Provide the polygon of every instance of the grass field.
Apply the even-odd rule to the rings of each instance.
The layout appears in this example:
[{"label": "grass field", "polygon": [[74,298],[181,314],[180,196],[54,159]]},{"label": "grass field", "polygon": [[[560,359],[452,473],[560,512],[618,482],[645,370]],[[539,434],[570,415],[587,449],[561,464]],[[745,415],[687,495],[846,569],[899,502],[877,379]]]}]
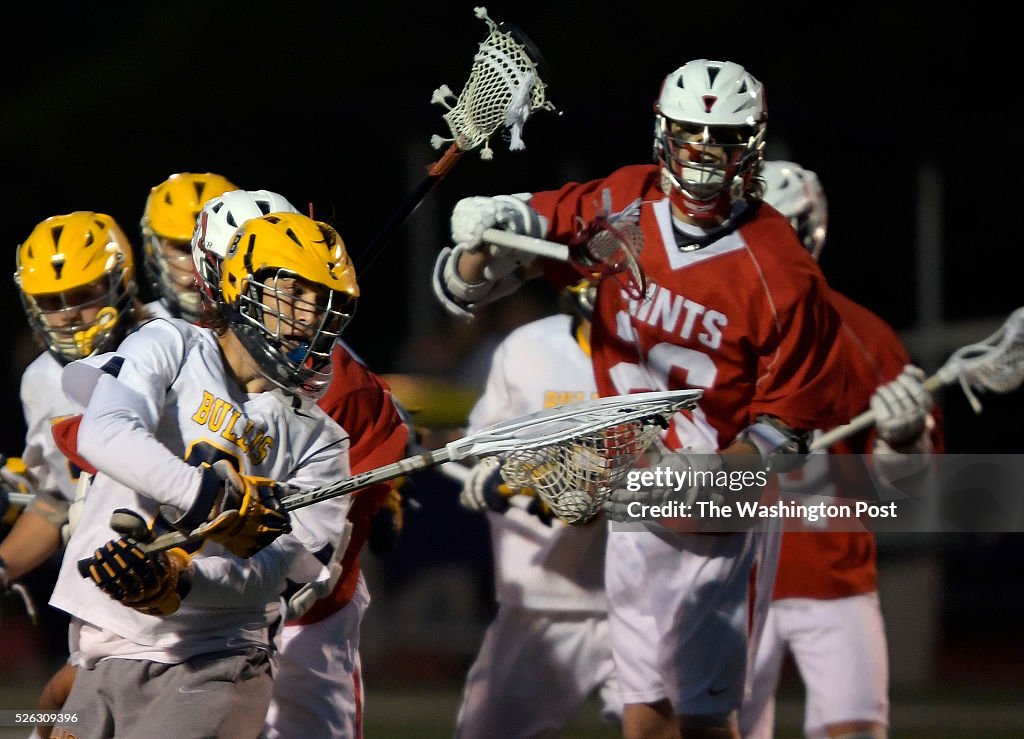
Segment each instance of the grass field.
[{"label": "grass field", "polygon": [[[919,694],[893,696],[891,739],[1019,739],[1024,736],[1024,699],[1019,689],[934,690]],[[459,697],[459,686],[454,684],[429,688],[409,687],[374,687],[371,683],[367,688],[365,736],[371,739],[442,739],[451,735]],[[33,704],[42,678],[32,673],[15,680],[6,675],[0,687],[0,708],[25,708]],[[802,697],[798,691],[787,690],[779,697],[777,739],[798,739],[801,735]],[[614,728],[603,725],[598,717],[598,704],[592,700],[563,735],[567,739],[610,739],[620,735]],[[24,729],[4,727],[0,729],[0,739],[26,739],[28,734]]]}]

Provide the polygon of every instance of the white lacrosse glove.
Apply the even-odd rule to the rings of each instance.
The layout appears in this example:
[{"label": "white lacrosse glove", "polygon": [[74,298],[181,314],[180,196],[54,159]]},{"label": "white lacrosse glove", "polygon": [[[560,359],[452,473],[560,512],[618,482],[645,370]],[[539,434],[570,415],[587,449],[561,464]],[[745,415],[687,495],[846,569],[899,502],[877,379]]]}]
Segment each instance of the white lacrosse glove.
[{"label": "white lacrosse glove", "polygon": [[[542,238],[547,232],[547,221],[527,204],[531,194],[525,194],[489,197],[471,197],[460,200],[453,210],[450,223],[453,248],[443,250],[435,263],[432,283],[435,295],[449,312],[460,317],[469,317],[474,306],[499,299],[517,290],[523,282],[521,268],[535,258],[531,255],[498,246],[483,244],[483,232],[491,227]],[[461,256],[466,253],[475,254],[485,249],[489,257],[482,274],[483,279],[476,283],[467,282],[459,273],[458,267]]]},{"label": "white lacrosse glove", "polygon": [[[611,521],[632,522],[657,519],[662,516],[646,511],[645,507],[660,507],[675,503],[692,507],[697,500],[706,500],[721,504],[725,497],[712,486],[692,484],[693,477],[706,473],[711,477],[723,468],[721,457],[714,452],[695,448],[684,451],[672,451],[667,449],[659,438],[645,453],[646,466],[634,468],[638,471],[658,471],[669,484],[652,486],[637,485],[636,491],[625,487],[615,489],[603,504],[604,512]],[[684,484],[677,487],[678,479],[683,479]]]},{"label": "white lacrosse glove", "polygon": [[332,558],[327,565],[329,574],[328,578],[304,584],[287,599],[284,612],[285,620],[294,620],[300,618],[307,613],[317,601],[331,593],[337,585],[343,573],[341,562],[342,558],[351,538],[353,525],[347,520],[338,546],[335,550]]},{"label": "white lacrosse glove", "polygon": [[870,408],[875,416],[875,425],[880,439],[893,448],[904,447],[917,441],[925,431],[932,402],[930,395],[922,385],[927,376],[921,368],[908,364],[896,379],[877,388],[870,401]]}]

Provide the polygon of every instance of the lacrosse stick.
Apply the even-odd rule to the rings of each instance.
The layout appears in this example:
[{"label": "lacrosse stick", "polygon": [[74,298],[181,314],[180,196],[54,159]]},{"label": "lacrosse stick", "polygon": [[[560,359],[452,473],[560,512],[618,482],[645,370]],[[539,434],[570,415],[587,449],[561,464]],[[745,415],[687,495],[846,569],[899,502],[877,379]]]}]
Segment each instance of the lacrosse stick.
[{"label": "lacrosse stick", "polygon": [[[1015,390],[1024,384],[1024,306],[1015,310],[998,330],[983,341],[964,346],[956,350],[939,370],[924,381],[924,388],[931,394],[941,387],[958,381],[976,414],[983,408],[975,395],[975,391],[986,391],[998,394],[1006,394]],[[827,432],[813,442],[810,449],[816,450],[825,448],[873,425],[876,417],[872,411],[866,411],[855,418],[849,423]]]},{"label": "lacrosse stick", "polygon": [[428,166],[426,176],[389,220],[360,253],[357,261],[367,261],[359,272],[365,272],[391,240],[399,228],[429,193],[454,167],[464,153],[482,145],[481,158],[488,161],[494,157],[489,144],[491,137],[502,127],[509,129],[509,150],[525,149],[522,137],[523,126],[532,112],[539,109],[555,111],[554,105],[546,99],[546,84],[540,76],[544,62],[531,41],[519,30],[508,24],[493,22],[484,7],[475,7],[475,15],[488,25],[488,35],[479,46],[467,81],[457,98],[446,84],[433,91],[431,102],[444,106],[448,112],[443,116],[451,132],[450,139],[435,135],[430,140],[436,150],[450,142],[440,159]]},{"label": "lacrosse stick", "polygon": [[582,235],[570,245],[562,244],[499,229],[486,229],[481,237],[484,243],[527,253],[557,261],[566,262],[584,277],[595,282],[610,276],[620,283],[630,297],[640,300],[646,295],[646,277],[637,259],[644,242],[642,230],[636,223],[613,223],[606,219],[598,219],[589,235]]},{"label": "lacrosse stick", "polygon": [[[698,390],[683,390],[615,396],[546,410],[498,423],[453,441],[438,450],[424,452],[320,488],[305,491],[283,483],[282,509],[291,511],[448,462],[497,455],[507,455],[501,471],[509,485],[520,488],[532,486],[558,516],[569,523],[583,523],[596,515],[630,468],[676,412],[694,407],[702,392]],[[173,532],[159,536],[153,543],[139,545],[146,552],[163,551],[203,537],[204,525],[189,533]],[[80,571],[88,572],[89,558],[79,560]]]}]

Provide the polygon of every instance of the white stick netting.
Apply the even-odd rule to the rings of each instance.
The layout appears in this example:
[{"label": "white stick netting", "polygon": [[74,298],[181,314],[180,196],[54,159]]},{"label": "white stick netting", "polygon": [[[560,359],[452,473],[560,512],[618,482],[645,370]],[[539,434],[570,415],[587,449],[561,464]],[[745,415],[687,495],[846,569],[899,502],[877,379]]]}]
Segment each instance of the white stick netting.
[{"label": "white stick netting", "polygon": [[512,32],[504,30],[487,15],[486,8],[476,7],[474,13],[488,24],[489,34],[479,47],[467,82],[457,99],[449,87],[444,84],[435,91],[431,100],[449,109],[444,117],[452,133],[452,138],[432,137],[432,145],[438,149],[447,142],[454,142],[459,149],[467,151],[482,145],[481,158],[490,160],[494,155],[487,142],[502,125],[509,130],[511,151],[525,148],[522,138],[523,127],[531,112],[538,109],[555,110],[554,105],[546,99],[546,85],[538,74],[537,63],[531,58],[526,46],[515,38]]},{"label": "white stick netting", "polygon": [[656,418],[639,418],[577,437],[569,441],[545,447],[513,451],[507,455],[501,468],[502,477],[510,487],[519,490],[531,490],[549,505],[555,515],[570,524],[584,523],[598,514],[603,503],[623,481],[626,474],[636,463],[640,456],[661,432],[663,427]]},{"label": "white stick netting", "polygon": [[962,347],[954,352],[935,376],[942,385],[958,381],[975,412],[983,410],[974,391],[985,391],[1004,394],[1014,391],[1024,383],[1024,306],[1014,311],[1000,329],[983,341]]}]

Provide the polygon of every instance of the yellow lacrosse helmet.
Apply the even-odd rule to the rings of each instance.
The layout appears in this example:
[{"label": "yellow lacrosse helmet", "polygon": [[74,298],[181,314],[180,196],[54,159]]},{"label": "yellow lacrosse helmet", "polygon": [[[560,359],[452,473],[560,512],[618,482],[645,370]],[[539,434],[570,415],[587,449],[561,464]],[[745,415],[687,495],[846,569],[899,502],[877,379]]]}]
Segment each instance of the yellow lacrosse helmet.
[{"label": "yellow lacrosse helmet", "polygon": [[191,239],[198,215],[206,202],[229,191],[238,190],[237,186],[218,173],[176,173],[151,189],[140,224],[143,238],[144,263],[151,288],[171,312],[194,322],[198,320],[201,309],[201,301],[194,284],[191,251]]},{"label": "yellow lacrosse helmet", "polygon": [[338,233],[330,225],[296,213],[276,213],[246,221],[234,234],[222,267],[219,308],[235,334],[256,361],[265,377],[288,392],[311,398],[318,398],[328,385],[332,373],[331,358],[334,345],[353,315],[359,293],[354,266]]},{"label": "yellow lacrosse helmet", "polygon": [[50,217],[38,224],[17,250],[15,279],[30,325],[45,342],[50,352],[63,363],[114,348],[134,321],[130,314],[136,290],[131,246],[121,228],[111,216],[90,211],[77,211],[72,213]]}]

